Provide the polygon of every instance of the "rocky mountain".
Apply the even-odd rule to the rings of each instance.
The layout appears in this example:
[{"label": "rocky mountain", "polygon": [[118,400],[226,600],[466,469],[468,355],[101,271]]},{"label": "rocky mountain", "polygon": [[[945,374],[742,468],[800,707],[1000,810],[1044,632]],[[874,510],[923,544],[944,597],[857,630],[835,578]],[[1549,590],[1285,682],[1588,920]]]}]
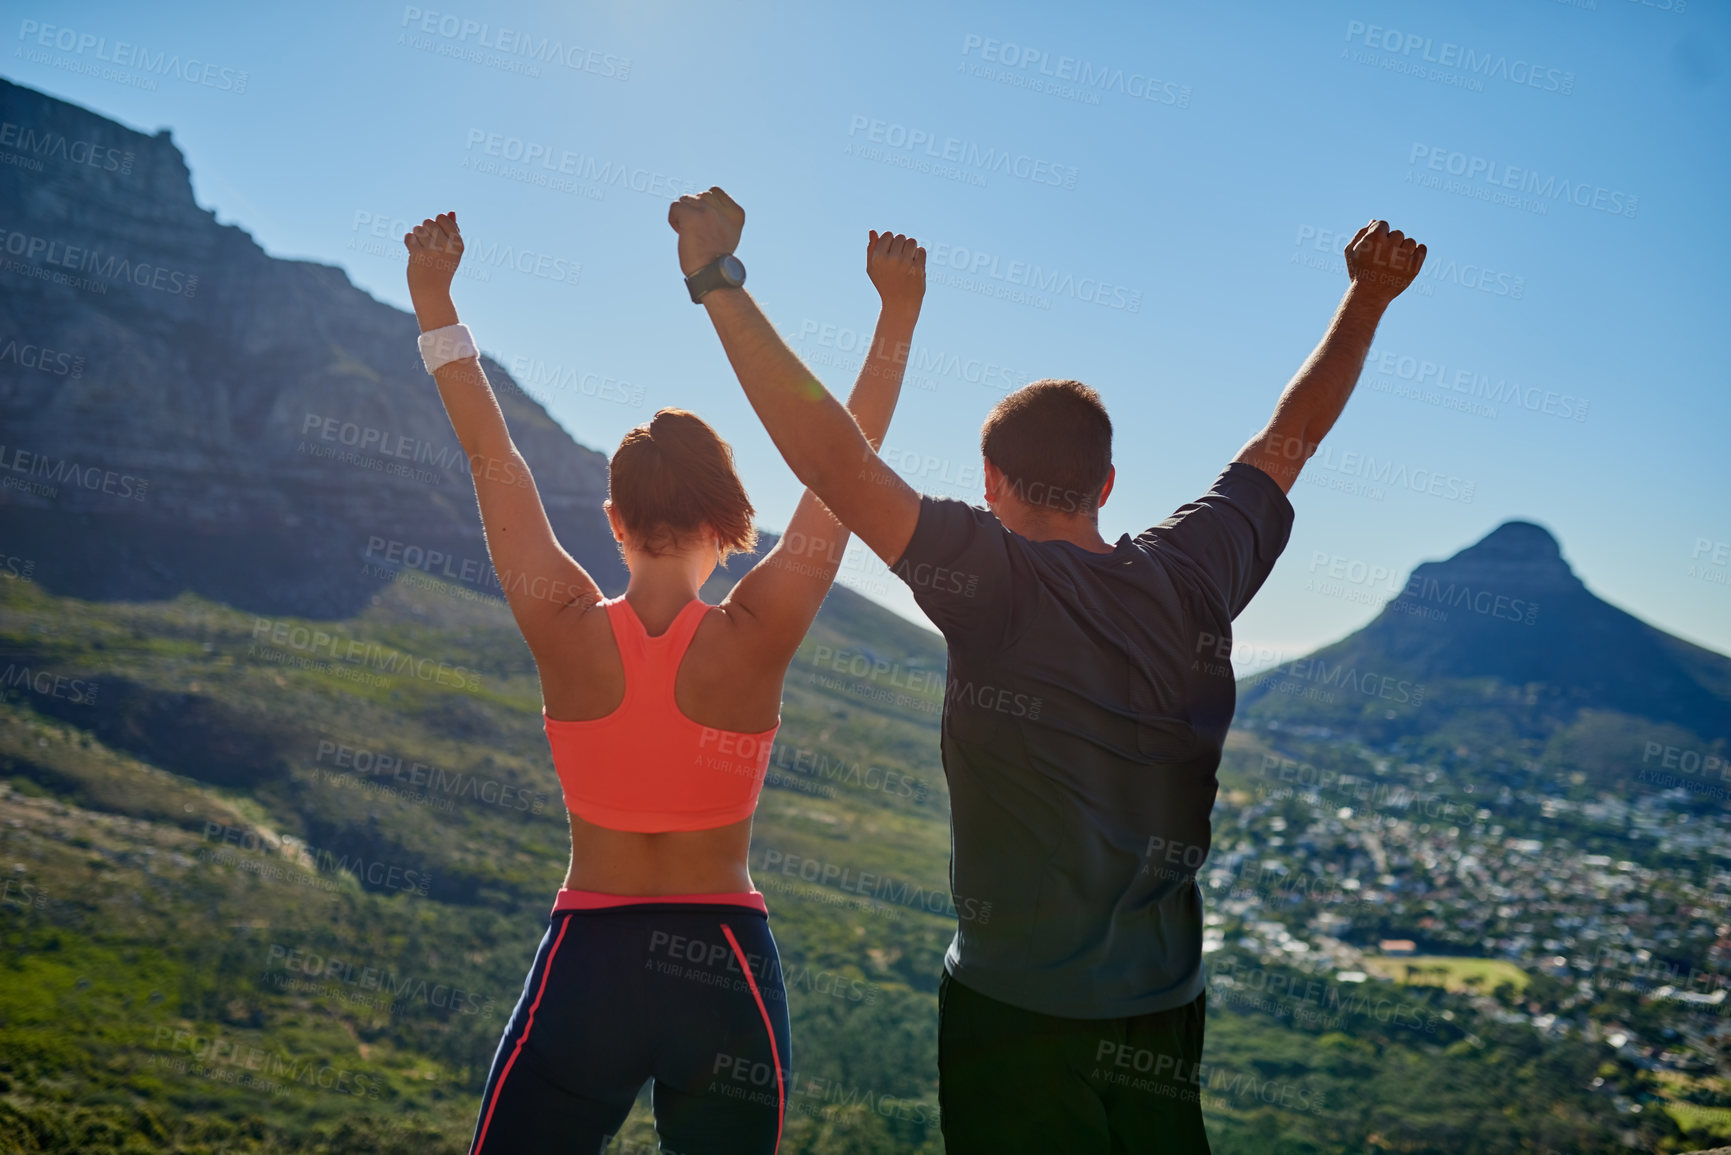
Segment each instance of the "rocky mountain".
[{"label": "rocky mountain", "polygon": [[[29,88],[0,80],[0,202],[8,206],[0,246],[0,548],[52,592],[91,598],[169,598],[186,589],[244,609],[328,618],[346,617],[380,587],[362,568],[388,554],[394,541],[409,559],[486,559],[464,457],[415,350],[414,318],[357,290],[340,268],[268,256],[242,228],[220,224],[194,201],[185,159],[166,131],[150,136]],[[576,443],[490,359],[485,365],[563,543],[608,587],[624,573],[600,508],[606,489],[605,457]]]},{"label": "rocky mountain", "polygon": [[1316,653],[1248,680],[1241,688],[1239,717],[1247,723],[1324,726],[1357,732],[1373,742],[1426,740],[1434,745],[1485,752],[1499,748],[1506,759],[1561,764],[1611,776],[1662,767],[1667,755],[1650,756],[1648,742],[1678,750],[1670,770],[1683,768],[1683,750],[1693,751],[1697,777],[1708,756],[1723,756],[1731,736],[1731,660],[1658,629],[1595,596],[1566,563],[1556,538],[1535,523],[1511,520],[1445,561],[1420,564],[1371,624]]}]

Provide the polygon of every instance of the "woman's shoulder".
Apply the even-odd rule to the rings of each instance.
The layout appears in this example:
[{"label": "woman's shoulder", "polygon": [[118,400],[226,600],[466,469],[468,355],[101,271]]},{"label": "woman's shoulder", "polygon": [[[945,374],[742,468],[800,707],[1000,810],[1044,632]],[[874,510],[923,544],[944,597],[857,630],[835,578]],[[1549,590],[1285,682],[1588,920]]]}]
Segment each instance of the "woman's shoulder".
[{"label": "woman's shoulder", "polygon": [[548,618],[534,636],[524,635],[527,642],[539,661],[554,658],[567,661],[580,658],[598,649],[607,650],[612,647],[595,645],[605,639],[611,639],[613,632],[612,615],[609,611],[610,600],[598,596],[573,601]]}]

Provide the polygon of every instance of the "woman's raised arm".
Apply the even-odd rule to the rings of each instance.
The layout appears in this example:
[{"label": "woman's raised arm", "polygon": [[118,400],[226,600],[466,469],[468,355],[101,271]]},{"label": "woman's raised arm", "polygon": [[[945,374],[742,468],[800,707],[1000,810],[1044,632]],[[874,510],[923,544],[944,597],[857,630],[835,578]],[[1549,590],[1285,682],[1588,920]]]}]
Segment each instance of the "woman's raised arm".
[{"label": "woman's raised arm", "polygon": [[[537,660],[552,642],[552,628],[566,609],[585,610],[603,597],[598,585],[557,542],[529,469],[513,441],[477,354],[472,353],[435,368],[434,379],[455,432],[468,459],[477,494],[487,547],[511,611]],[[422,334],[459,324],[449,288],[463,254],[463,241],[453,212],[425,221],[403,238],[409,254],[408,285]],[[464,335],[459,331],[445,336],[448,341]]]},{"label": "woman's raised arm", "polygon": [[[752,619],[766,648],[791,657],[815,617],[839,569],[850,533],[809,489],[804,493],[783,535],[766,557],[737,583],[724,605],[740,608]],[[881,446],[898,401],[925,288],[926,251],[911,237],[872,231],[868,238],[867,271],[882,300],[872,343],[846,405],[874,454]]]}]

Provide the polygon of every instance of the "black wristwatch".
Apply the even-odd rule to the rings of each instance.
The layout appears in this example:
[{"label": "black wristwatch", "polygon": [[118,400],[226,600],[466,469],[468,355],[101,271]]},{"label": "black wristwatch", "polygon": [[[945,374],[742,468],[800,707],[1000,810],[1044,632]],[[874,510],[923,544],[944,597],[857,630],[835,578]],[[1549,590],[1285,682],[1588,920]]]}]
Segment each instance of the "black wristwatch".
[{"label": "black wristwatch", "polygon": [[686,277],[686,283],[693,303],[700,303],[705,294],[715,289],[739,287],[744,284],[746,277],[745,267],[737,257],[730,253],[723,255]]}]

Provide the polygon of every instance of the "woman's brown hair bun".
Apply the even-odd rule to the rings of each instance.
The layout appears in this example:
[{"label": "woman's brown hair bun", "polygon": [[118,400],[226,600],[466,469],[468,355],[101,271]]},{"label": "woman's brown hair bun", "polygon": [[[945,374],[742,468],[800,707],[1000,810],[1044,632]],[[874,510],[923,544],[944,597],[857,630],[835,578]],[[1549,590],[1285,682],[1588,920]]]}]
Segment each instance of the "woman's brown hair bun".
[{"label": "woman's brown hair bun", "polygon": [[707,526],[716,532],[724,561],[731,552],[751,552],[756,546],[753,508],[736,471],[730,446],[699,416],[683,409],[663,408],[648,423],[629,430],[609,462],[610,498],[635,546],[654,555],[672,550]]}]

